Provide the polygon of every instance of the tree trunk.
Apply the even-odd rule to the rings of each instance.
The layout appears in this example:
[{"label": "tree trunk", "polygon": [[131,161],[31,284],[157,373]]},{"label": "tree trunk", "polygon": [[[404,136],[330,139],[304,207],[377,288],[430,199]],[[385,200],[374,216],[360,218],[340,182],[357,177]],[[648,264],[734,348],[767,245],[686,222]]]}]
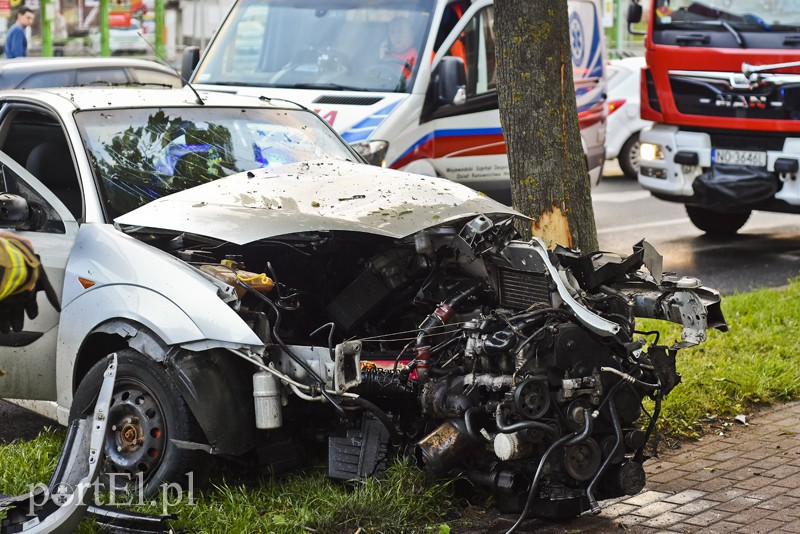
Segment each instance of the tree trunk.
[{"label": "tree trunk", "polygon": [[597,251],[597,240],[588,173],[580,136],[573,78],[572,56],[568,30],[568,14],[567,1],[495,0],[495,17],[497,68],[497,84],[501,123],[507,145],[511,179],[512,198],[515,208],[532,218],[530,233],[549,241],[585,252]]}]

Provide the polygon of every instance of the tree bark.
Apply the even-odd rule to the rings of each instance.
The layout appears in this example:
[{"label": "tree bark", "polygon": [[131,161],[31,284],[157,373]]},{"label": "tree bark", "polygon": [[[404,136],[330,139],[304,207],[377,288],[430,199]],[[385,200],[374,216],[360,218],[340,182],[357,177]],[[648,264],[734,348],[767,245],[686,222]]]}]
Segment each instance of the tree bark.
[{"label": "tree bark", "polygon": [[590,252],[598,249],[588,173],[580,136],[573,78],[572,56],[568,28],[567,0],[494,0],[497,66],[497,85],[501,123],[507,144],[513,204],[516,209],[531,217],[530,234],[564,246]]}]

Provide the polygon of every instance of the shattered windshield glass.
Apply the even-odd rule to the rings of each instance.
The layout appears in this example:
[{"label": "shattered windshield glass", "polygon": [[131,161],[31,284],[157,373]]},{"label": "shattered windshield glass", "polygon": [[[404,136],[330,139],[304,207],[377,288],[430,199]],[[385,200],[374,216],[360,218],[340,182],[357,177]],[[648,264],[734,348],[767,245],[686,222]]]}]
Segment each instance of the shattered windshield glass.
[{"label": "shattered windshield glass", "polygon": [[233,108],[197,108],[124,109],[120,110],[82,111],[75,116],[91,161],[107,218],[112,219],[158,198],[229,175],[248,170],[316,159],[354,160],[353,156],[342,142],[314,115],[306,111]]},{"label": "shattered windshield glass", "polygon": [[327,0],[244,0],[237,2],[204,57],[194,81],[198,83],[308,89],[407,92],[411,89],[430,26],[433,6],[433,0],[343,0],[333,3]]},{"label": "shattered windshield glass", "polygon": [[[688,0],[659,0],[656,4],[656,29],[663,29],[670,26],[681,27],[704,26],[712,22],[716,25],[723,21],[739,31],[796,31],[800,29],[800,3],[796,0],[718,0],[710,0],[703,2],[696,2]],[[724,27],[719,30],[725,31]]]}]

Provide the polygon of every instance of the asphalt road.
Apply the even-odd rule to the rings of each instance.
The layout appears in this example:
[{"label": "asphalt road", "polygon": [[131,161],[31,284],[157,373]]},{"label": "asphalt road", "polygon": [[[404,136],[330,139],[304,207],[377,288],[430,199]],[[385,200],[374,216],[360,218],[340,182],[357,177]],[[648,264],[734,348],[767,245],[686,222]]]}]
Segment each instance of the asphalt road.
[{"label": "asphalt road", "polygon": [[0,399],[0,444],[8,443],[17,439],[24,440],[34,439],[45,426],[58,427],[57,423],[53,421]]},{"label": "asphalt road", "polygon": [[755,212],[737,235],[729,238],[713,238],[705,235],[690,222],[682,205],[655,199],[635,182],[622,177],[614,161],[607,165],[603,181],[592,193],[600,250],[630,253],[632,245],[644,237],[664,256],[664,270],[700,278],[705,285],[718,289],[724,294],[764,287],[784,286],[789,279],[800,275],[800,215],[795,215]]}]

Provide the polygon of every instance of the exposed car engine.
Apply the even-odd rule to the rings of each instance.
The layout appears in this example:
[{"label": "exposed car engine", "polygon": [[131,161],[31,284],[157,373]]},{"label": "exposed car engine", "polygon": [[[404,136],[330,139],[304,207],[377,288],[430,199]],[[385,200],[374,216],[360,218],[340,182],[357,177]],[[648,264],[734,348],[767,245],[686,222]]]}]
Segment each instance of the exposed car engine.
[{"label": "exposed car engine", "polygon": [[[674,363],[677,350],[705,340],[707,327],[726,328],[719,306],[719,295],[690,278],[661,277],[659,255],[645,242],[639,243],[629,258],[606,253],[583,256],[564,248],[548,251],[540,240],[519,241],[510,218],[497,221],[481,215],[459,229],[449,226],[431,228],[399,242],[360,235],[297,234],[228,254],[227,268],[200,267],[238,285],[243,297],[237,304],[243,317],[263,317],[253,323],[272,347],[254,380],[258,428],[280,428],[298,400],[327,400],[339,411],[337,424],[330,425],[330,417],[319,418],[329,430],[329,474],[335,478],[350,479],[379,473],[390,445],[414,455],[427,471],[439,476],[461,473],[496,492],[499,508],[552,518],[599,512],[598,500],[639,492],[644,486],[645,449],[654,434],[662,398],[681,380]],[[683,324],[683,340],[670,347],[658,344],[658,333],[634,331],[636,316],[664,319]],[[242,280],[256,280],[255,274],[236,270],[244,264],[252,265],[264,251],[266,247],[271,280],[258,291]],[[177,255],[190,260],[206,259],[209,252],[181,250]],[[645,396],[654,400],[655,411],[642,417]],[[284,408],[287,390],[296,393]]]}]

